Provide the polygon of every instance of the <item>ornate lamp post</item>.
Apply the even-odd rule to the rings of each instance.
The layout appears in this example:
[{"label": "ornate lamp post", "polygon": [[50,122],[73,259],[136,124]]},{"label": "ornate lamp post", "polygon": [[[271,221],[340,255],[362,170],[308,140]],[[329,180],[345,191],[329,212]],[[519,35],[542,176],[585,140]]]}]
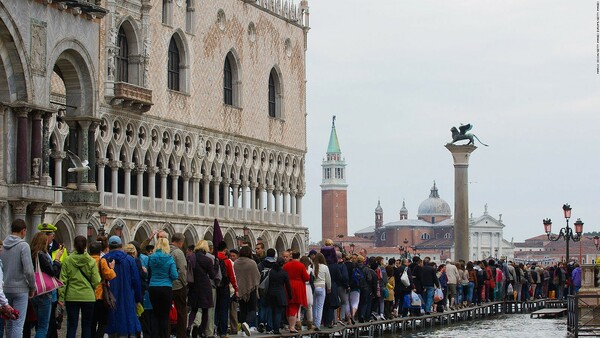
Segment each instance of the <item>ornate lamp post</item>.
[{"label": "ornate lamp post", "polygon": [[569,204],[564,204],[563,207],[564,216],[566,220],[566,227],[560,229],[558,236],[551,233],[552,222],[550,218],[547,218],[543,220],[544,229],[547,234],[548,239],[551,241],[557,241],[562,237],[566,242],[566,258],[567,264],[570,260],[569,251],[569,243],[572,239],[572,241],[576,242],[581,240],[581,236],[583,232],[583,227],[584,223],[579,219],[574,223],[575,229],[575,234],[570,226],[569,228],[569,220],[571,217],[571,211],[572,209]]},{"label": "ornate lamp post", "polygon": [[100,211],[99,214],[101,226],[100,225],[99,234],[101,236],[105,236],[105,227],[107,220],[107,213],[102,211]]}]

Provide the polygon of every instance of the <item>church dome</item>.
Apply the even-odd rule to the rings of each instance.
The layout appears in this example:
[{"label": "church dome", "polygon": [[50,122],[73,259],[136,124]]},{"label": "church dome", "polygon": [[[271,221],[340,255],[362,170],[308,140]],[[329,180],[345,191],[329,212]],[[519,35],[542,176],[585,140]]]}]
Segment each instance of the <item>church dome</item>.
[{"label": "church dome", "polygon": [[433,216],[444,216],[451,217],[451,210],[449,204],[445,201],[439,197],[438,191],[435,182],[434,183],[429,198],[425,200],[419,205],[417,217],[420,218],[427,218]]}]

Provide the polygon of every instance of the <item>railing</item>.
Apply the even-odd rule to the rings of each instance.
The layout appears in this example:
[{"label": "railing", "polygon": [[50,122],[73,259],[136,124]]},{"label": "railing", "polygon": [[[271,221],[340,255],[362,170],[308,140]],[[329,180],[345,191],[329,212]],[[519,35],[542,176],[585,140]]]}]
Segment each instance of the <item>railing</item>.
[{"label": "railing", "polygon": [[596,337],[600,336],[600,295],[596,294],[578,294],[568,296],[567,303],[567,330],[572,336],[579,337],[585,337],[587,336]]}]

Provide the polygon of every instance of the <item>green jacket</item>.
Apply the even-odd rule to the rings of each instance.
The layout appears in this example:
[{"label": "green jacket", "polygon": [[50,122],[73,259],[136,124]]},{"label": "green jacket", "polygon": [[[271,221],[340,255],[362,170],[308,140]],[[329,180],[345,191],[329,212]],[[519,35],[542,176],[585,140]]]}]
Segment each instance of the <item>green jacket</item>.
[{"label": "green jacket", "polygon": [[95,290],[101,279],[99,273],[95,260],[86,252],[81,254],[74,252],[63,261],[61,269],[60,280],[66,285],[59,289],[59,301],[88,302],[96,302]]}]

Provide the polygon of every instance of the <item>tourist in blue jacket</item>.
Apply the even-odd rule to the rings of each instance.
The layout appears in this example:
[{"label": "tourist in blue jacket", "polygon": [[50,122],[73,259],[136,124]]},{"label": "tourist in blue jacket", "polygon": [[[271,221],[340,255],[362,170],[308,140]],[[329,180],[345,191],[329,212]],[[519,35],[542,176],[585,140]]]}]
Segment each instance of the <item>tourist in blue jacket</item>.
[{"label": "tourist in blue jacket", "polygon": [[167,238],[158,238],[155,248],[155,253],[150,256],[148,262],[149,294],[153,309],[153,337],[164,338],[170,337],[169,330],[169,315],[173,298],[173,281],[178,279],[178,273],[174,259],[170,255],[170,247]]},{"label": "tourist in blue jacket", "polygon": [[142,297],[141,284],[138,268],[134,258],[123,252],[121,238],[117,236],[111,236],[108,241],[110,252],[106,254],[103,258],[110,262],[115,261],[114,270],[117,276],[110,281],[110,288],[116,300],[116,308],[108,313],[108,325],[105,333],[109,335],[124,336],[134,336],[141,332],[141,328],[136,311],[136,303],[141,303],[143,299]]}]

